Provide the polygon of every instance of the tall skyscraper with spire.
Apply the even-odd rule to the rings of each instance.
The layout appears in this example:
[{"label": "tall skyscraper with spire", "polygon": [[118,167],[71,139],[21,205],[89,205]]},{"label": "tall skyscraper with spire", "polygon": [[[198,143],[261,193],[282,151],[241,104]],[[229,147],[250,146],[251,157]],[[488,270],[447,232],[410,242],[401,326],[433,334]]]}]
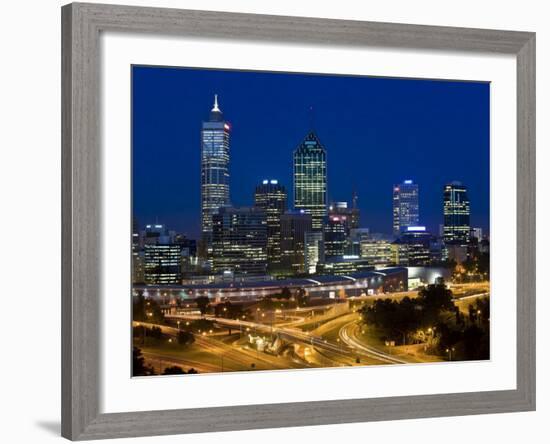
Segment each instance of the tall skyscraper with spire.
[{"label": "tall skyscraper with spire", "polygon": [[322,145],[314,131],[312,129],[307,135],[303,141],[296,149],[293,154],[294,198],[294,205],[295,209],[311,215],[312,219],[312,230],[322,230],[324,221],[327,215],[327,157],[325,148]]},{"label": "tall skyscraper with spire", "polygon": [[230,154],[230,124],[224,120],[223,114],[218,105],[218,96],[215,94],[213,107],[210,113],[209,120],[202,123],[201,138],[201,223],[202,239],[208,252],[211,253],[212,233],[212,216],[217,213],[220,208],[230,205],[230,174],[229,170]]}]

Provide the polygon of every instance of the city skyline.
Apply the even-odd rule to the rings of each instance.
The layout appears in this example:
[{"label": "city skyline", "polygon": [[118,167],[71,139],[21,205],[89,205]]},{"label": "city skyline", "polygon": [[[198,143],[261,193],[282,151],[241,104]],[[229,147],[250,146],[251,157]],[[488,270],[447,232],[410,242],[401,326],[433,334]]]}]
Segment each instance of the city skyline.
[{"label": "city skyline", "polygon": [[[412,90],[425,88],[425,82],[435,86],[441,94],[455,99],[448,107],[462,102],[463,112],[456,112],[457,127],[467,122],[478,131],[470,134],[475,149],[465,147],[460,153],[474,165],[466,169],[469,174],[451,175],[436,169],[445,165],[450,172],[455,168],[443,150],[441,159],[422,158],[432,167],[433,182],[428,185],[426,173],[414,174],[414,167],[400,177],[395,173],[405,172],[400,162],[394,161],[387,165],[384,178],[377,178],[380,168],[372,168],[385,150],[365,148],[364,152],[358,151],[356,145],[350,146],[348,164],[338,155],[341,144],[333,141],[345,141],[346,137],[337,138],[339,133],[352,138],[370,131],[369,125],[359,128],[350,136],[346,129],[335,130],[334,124],[327,126],[325,117],[314,105],[315,123],[302,126],[302,134],[297,141],[289,141],[275,153],[278,162],[265,161],[265,173],[257,166],[250,171],[250,164],[260,150],[269,160],[270,140],[286,132],[273,127],[272,118],[281,117],[276,110],[261,107],[255,102],[256,109],[264,118],[269,131],[251,148],[244,141],[251,126],[243,118],[243,111],[250,102],[242,99],[240,107],[236,107],[228,93],[228,102],[224,102],[223,87],[217,90],[191,111],[190,100],[180,103],[181,109],[173,109],[178,103],[171,103],[169,120],[184,114],[197,115],[199,120],[178,126],[182,132],[169,143],[169,150],[161,142],[163,133],[154,131],[165,123],[161,117],[168,114],[158,113],[142,127],[139,123],[158,107],[137,106],[134,110],[134,214],[142,224],[158,221],[197,239],[200,235],[200,179],[193,170],[201,170],[198,164],[189,161],[200,157],[200,139],[194,147],[191,142],[197,137],[184,128],[195,127],[194,133],[200,133],[200,123],[207,121],[214,94],[218,94],[224,118],[231,123],[232,131],[230,171],[231,179],[231,204],[238,207],[254,205],[254,188],[265,179],[276,179],[289,190],[293,190],[292,169],[292,154],[313,127],[327,152],[328,188],[328,201],[351,201],[353,192],[357,192],[362,227],[368,227],[374,232],[392,233],[392,184],[411,178],[420,185],[420,225],[426,225],[434,234],[443,221],[442,206],[442,189],[446,183],[461,179],[470,190],[472,226],[480,226],[486,234],[489,230],[488,191],[488,120],[485,125],[482,112],[477,109],[478,105],[488,113],[488,84],[346,77],[346,80],[373,82],[392,83],[391,89],[395,95],[395,87],[403,89],[407,95],[412,94],[410,85],[403,86],[403,82],[416,82]],[[167,77],[172,81],[196,74],[196,70],[134,67],[134,103],[153,101],[159,106],[169,100],[165,95],[158,101],[149,96],[148,82],[155,81],[158,90],[158,77]],[[280,78],[289,74],[255,73],[245,72],[245,78],[252,74],[257,82],[280,82]],[[187,160],[181,165],[196,164],[197,168],[186,168],[178,174],[161,174],[170,173],[178,156],[185,155]],[[470,101],[477,97],[476,106],[468,105],[463,97],[460,101],[454,89],[476,89],[475,94],[470,91]],[[289,117],[287,122],[288,136],[282,138],[291,140],[300,129],[300,124]],[[197,70],[219,79],[233,76],[236,72]],[[342,77],[320,76],[322,80],[341,86]],[[292,74],[294,81],[299,83],[307,78],[308,82],[320,77]],[[487,165],[482,179],[472,176],[472,170],[477,170]],[[165,165],[160,170],[149,168],[152,154],[156,156],[154,163]],[[473,108],[479,115],[476,124],[463,115],[472,113]],[[485,193],[470,184],[487,181]],[[362,174],[353,175],[357,164],[366,165]],[[414,159],[405,156],[403,164],[414,165]],[[401,150],[401,156],[411,153],[409,146]],[[479,147],[487,137],[486,153]],[[181,140],[182,146],[177,150],[176,140]],[[396,128],[404,124],[394,119]],[[385,192],[372,194],[382,188],[386,188]],[[165,151],[166,156],[159,155],[158,150]],[[241,168],[248,166],[246,176]],[[478,162],[471,162],[475,153]],[[150,153],[152,143],[157,146]],[[306,114],[311,113],[304,104]],[[243,159],[243,152],[250,158]],[[176,158],[169,157],[170,151]],[[196,177],[195,184],[190,180]]]},{"label": "city skyline", "polygon": [[418,363],[490,359],[490,255],[489,222],[488,84],[336,76],[154,68],[134,68],[133,123],[132,342],[132,375],[137,376]]}]

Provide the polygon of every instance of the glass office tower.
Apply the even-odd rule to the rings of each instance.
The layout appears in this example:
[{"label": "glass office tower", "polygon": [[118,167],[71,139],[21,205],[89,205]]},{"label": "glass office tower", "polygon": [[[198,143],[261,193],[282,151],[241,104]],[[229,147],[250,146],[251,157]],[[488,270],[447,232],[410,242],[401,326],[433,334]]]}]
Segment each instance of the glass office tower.
[{"label": "glass office tower", "polygon": [[267,252],[268,264],[271,269],[277,268],[281,261],[281,216],[287,209],[287,193],[285,187],[279,184],[277,180],[263,180],[261,184],[256,187],[255,192],[255,206],[264,210],[266,214],[267,226]]},{"label": "glass office tower", "polygon": [[408,227],[419,226],[419,199],[418,184],[414,184],[412,180],[405,180],[400,184],[394,185],[393,190],[393,232],[395,236],[397,236],[406,231]]},{"label": "glass office tower", "polygon": [[316,134],[312,130],[294,152],[294,208],[312,216],[312,230],[322,230],[324,221],[327,215],[327,170],[326,151],[320,142]]},{"label": "glass office tower", "polygon": [[223,115],[218,105],[217,95],[215,95],[213,107],[208,121],[202,123],[201,138],[201,222],[202,238],[205,243],[209,253],[211,253],[212,227],[212,216],[218,212],[219,208],[230,205],[229,163],[230,159],[230,125],[224,120]]},{"label": "glass office tower", "polygon": [[213,215],[213,231],[212,235],[213,255],[213,270],[217,273],[229,271],[237,275],[242,274],[262,275],[266,273],[267,267],[267,226],[265,213],[262,209],[254,207],[230,208],[231,207],[220,208],[218,213]]},{"label": "glass office tower", "polygon": [[302,211],[298,212],[297,211],[284,213],[281,217],[281,267],[286,273],[295,274],[300,274],[305,272],[305,243],[306,233],[312,232],[312,216]]},{"label": "glass office tower", "polygon": [[467,192],[467,188],[459,182],[453,182],[444,186],[444,202],[443,206],[444,216],[444,224],[443,237],[445,243],[454,244],[460,243],[464,244],[468,243],[470,235],[470,204]]}]

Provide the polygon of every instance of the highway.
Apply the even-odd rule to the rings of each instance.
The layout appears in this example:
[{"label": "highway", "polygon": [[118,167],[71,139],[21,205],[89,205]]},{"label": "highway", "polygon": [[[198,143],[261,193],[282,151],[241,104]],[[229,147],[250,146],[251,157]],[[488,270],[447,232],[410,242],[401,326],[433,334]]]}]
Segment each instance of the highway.
[{"label": "highway", "polygon": [[[255,363],[255,369],[277,369],[300,368],[308,367],[302,362],[294,362],[290,359],[286,359],[242,348],[237,348],[233,346],[211,338],[207,335],[203,336],[196,334],[194,346],[201,350],[200,361],[190,358],[180,351],[174,353],[167,350],[159,350],[143,347],[143,354],[151,362],[169,362],[173,361],[175,365],[183,366],[185,368],[192,367],[201,372],[213,372],[249,369],[251,363]],[[141,322],[134,322],[134,326],[140,324],[147,327],[159,327],[164,334],[175,338],[179,330],[175,327]]]},{"label": "highway", "polygon": [[374,359],[378,359],[390,364],[407,364],[409,362],[383,352],[373,347],[367,345],[357,339],[357,335],[358,325],[356,321],[352,321],[340,329],[339,336],[342,341],[352,348],[360,351],[367,356]]},{"label": "highway", "polygon": [[[216,324],[223,327],[248,328],[257,332],[278,334],[280,338],[289,342],[297,342],[314,347],[321,353],[325,352],[345,358],[346,361],[359,355],[364,355],[379,364],[388,364],[407,363],[407,362],[361,344],[356,340],[345,333],[344,346],[335,344],[308,332],[304,332],[296,328],[273,326],[260,323],[222,318],[218,318],[211,316],[205,316],[205,319],[211,320]],[[179,319],[199,319],[201,316],[187,315],[167,315],[166,318]],[[336,366],[342,363],[335,360]]]}]

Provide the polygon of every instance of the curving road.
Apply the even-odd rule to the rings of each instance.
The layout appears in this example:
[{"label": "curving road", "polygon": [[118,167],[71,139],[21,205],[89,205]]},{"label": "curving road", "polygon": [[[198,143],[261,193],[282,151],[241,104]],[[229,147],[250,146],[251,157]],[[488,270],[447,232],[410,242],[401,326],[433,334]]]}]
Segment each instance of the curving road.
[{"label": "curving road", "polygon": [[406,364],[410,362],[404,360],[383,352],[373,347],[366,345],[357,338],[357,334],[359,327],[355,321],[352,321],[340,329],[339,334],[340,339],[349,346],[359,351],[368,357],[380,360],[390,364]]}]

